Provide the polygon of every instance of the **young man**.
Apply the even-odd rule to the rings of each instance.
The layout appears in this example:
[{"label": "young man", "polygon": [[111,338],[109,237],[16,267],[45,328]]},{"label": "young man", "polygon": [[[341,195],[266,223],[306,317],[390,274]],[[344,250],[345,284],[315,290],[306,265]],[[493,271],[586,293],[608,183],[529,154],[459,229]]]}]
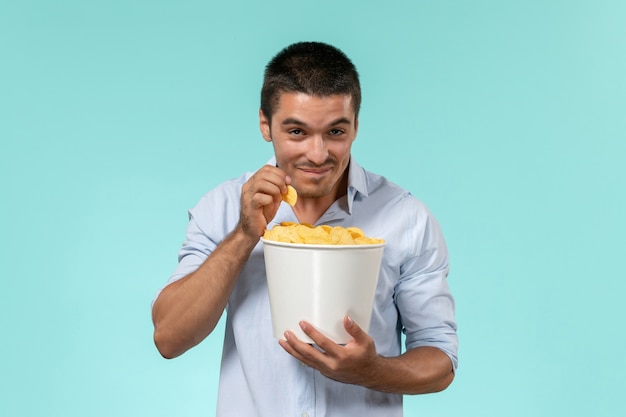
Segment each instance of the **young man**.
[{"label": "young man", "polygon": [[[351,157],[351,147],[357,135],[361,94],[357,70],[340,50],[323,43],[296,43],[284,49],[267,65],[261,97],[260,127],[263,138],[274,146],[274,158],[257,171],[226,182],[211,191],[191,211],[186,241],[179,254],[179,266],[153,303],[154,340],[163,357],[174,358],[202,341],[215,327],[225,309],[227,313],[218,402],[218,416],[402,416],[402,395],[442,391],[452,382],[457,362],[457,341],[453,299],[446,282],[449,267],[447,250],[438,224],[422,203],[410,194],[384,178],[364,170]],[[301,328],[316,344],[304,343],[288,330],[280,342],[273,339],[261,239],[264,231],[283,221],[361,227],[368,235],[386,239],[386,243],[369,332],[346,316],[343,324],[353,340],[342,346],[330,341],[308,323],[302,321]],[[298,200],[293,208],[280,200],[289,183],[298,191]],[[406,333],[406,351],[401,353],[400,332]]]}]

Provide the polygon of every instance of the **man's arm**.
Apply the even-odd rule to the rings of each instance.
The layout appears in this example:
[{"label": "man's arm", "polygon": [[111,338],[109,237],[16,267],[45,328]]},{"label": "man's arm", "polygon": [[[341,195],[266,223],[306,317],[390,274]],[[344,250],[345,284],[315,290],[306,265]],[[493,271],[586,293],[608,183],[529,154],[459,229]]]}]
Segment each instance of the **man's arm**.
[{"label": "man's arm", "polygon": [[219,321],[240,273],[270,220],[275,216],[281,201],[281,195],[286,192],[286,174],[280,169],[266,165],[254,174],[242,187],[240,219],[236,227],[217,247],[196,271],[166,286],[159,295],[153,306],[154,340],[158,350],[165,358],[175,358],[199,343],[211,333]]},{"label": "man's arm", "polygon": [[258,240],[250,239],[239,225],[216,249],[196,271],[177,281],[170,284],[163,289],[153,306],[154,341],[161,355],[167,358],[175,358],[199,343],[211,333],[219,321],[239,274]]},{"label": "man's arm", "polygon": [[418,347],[410,350],[399,356],[390,358],[379,356],[376,351],[373,339],[347,316],[344,320],[344,328],[354,339],[344,346],[339,345],[327,338],[305,321],[301,323],[302,330],[318,345],[319,349],[301,341],[291,332],[285,332],[286,339],[278,341],[286,351],[307,365],[319,370],[323,375],[341,382],[359,385],[380,391],[403,394],[421,394],[441,391],[448,387],[454,378],[452,362],[444,352],[434,347]]}]

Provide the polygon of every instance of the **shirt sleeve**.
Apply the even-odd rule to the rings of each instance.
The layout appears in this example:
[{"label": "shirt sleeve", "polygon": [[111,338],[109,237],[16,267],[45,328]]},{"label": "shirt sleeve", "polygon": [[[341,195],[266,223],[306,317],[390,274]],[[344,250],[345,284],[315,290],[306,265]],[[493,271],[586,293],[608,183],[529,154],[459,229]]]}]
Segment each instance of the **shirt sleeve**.
[{"label": "shirt sleeve", "polygon": [[455,371],[458,365],[458,347],[457,326],[455,320],[455,303],[447,282],[449,268],[448,251],[439,224],[426,208],[418,206],[412,219],[413,224],[407,228],[406,235],[408,251],[405,262],[401,265],[400,278],[395,289],[395,301],[399,312],[403,330],[406,336],[406,350],[422,346],[437,347],[450,357]]},{"label": "shirt sleeve", "polygon": [[157,299],[163,288],[197,270],[218,245],[233,228],[238,220],[239,212],[240,182],[234,180],[225,183],[206,194],[188,213],[189,220],[186,232],[186,237],[178,253],[178,264],[165,285],[156,294],[152,303]]}]

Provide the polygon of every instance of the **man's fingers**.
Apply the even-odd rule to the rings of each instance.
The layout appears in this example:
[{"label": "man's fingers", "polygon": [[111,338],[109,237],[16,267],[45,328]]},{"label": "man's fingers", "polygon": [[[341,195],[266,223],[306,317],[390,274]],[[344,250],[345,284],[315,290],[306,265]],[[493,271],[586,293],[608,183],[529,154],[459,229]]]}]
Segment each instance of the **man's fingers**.
[{"label": "man's fingers", "polygon": [[280,205],[282,198],[282,194],[287,190],[287,176],[285,172],[278,168],[267,165],[258,170],[255,174],[250,177],[242,187],[240,221],[244,230],[248,234],[258,236],[262,236],[268,224],[275,215]]},{"label": "man's fingers", "polygon": [[352,319],[350,316],[346,315],[343,322],[346,332],[354,338],[357,342],[363,339],[366,334]]},{"label": "man's fingers", "polygon": [[284,340],[279,340],[279,343],[283,349],[300,361],[310,366],[314,363],[323,359],[323,353],[318,350],[309,344],[299,340],[291,331],[286,331]]},{"label": "man's fingers", "polygon": [[322,351],[330,353],[335,353],[337,348],[340,348],[341,346],[337,344],[332,340],[326,336],[312,325],[305,321],[300,322],[300,326],[304,333],[312,339],[316,345],[322,349]]}]

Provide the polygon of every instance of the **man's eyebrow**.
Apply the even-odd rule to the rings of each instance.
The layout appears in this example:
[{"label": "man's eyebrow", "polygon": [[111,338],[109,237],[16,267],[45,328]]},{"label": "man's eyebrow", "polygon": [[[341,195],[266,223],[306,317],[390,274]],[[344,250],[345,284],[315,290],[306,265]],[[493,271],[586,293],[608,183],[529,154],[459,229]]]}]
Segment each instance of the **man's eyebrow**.
[{"label": "man's eyebrow", "polygon": [[[300,120],[293,118],[287,118],[281,122],[281,125],[288,125],[307,126],[306,123]],[[343,124],[351,124],[351,122],[348,118],[344,117],[340,117],[329,124],[329,126],[333,126]]]},{"label": "man's eyebrow", "polygon": [[333,125],[347,124],[351,124],[351,122],[348,118],[344,117],[341,117],[331,123],[330,125],[335,126]]},{"label": "man's eyebrow", "polygon": [[283,125],[294,125],[305,126],[307,125],[303,122],[297,119],[293,118],[287,118],[280,123]]}]

